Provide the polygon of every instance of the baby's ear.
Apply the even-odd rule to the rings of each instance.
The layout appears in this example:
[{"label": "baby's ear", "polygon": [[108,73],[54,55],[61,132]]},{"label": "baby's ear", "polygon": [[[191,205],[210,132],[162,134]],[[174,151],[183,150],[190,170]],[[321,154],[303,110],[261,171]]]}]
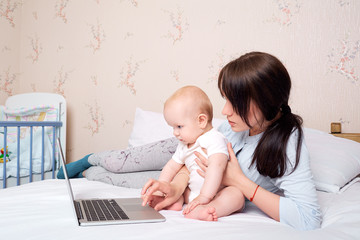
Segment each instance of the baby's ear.
[{"label": "baby's ear", "polygon": [[206,128],[208,122],[208,118],[206,114],[200,114],[198,117],[198,122],[201,129],[202,127],[202,129]]}]

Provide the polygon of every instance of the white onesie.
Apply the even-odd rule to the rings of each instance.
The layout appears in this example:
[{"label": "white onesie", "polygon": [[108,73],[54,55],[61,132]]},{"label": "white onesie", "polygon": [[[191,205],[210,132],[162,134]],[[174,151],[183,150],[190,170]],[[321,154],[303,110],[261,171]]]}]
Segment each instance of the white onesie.
[{"label": "white onesie", "polygon": [[[174,161],[180,164],[185,164],[190,173],[190,177],[188,185],[191,191],[189,198],[189,202],[190,202],[199,195],[204,182],[204,178],[199,175],[196,170],[200,169],[195,160],[196,157],[194,153],[196,151],[207,157],[208,157],[216,153],[223,153],[229,156],[227,148],[227,140],[222,133],[213,128],[199,137],[191,148],[188,148],[187,144],[180,142],[179,143],[175,152],[172,158]],[[202,150],[206,149],[207,154]]]}]

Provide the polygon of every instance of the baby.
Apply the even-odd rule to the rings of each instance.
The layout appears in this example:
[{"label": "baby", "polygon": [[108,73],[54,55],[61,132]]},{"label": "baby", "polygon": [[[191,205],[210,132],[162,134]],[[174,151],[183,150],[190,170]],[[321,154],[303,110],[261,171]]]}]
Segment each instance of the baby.
[{"label": "baby", "polygon": [[[186,191],[180,199],[175,203],[167,208],[171,210],[181,210],[183,203],[189,202],[183,211],[184,217],[208,221],[217,221],[218,217],[226,216],[242,208],[244,204],[244,198],[241,192],[232,187],[222,188],[221,183],[224,171],[226,167],[228,159],[227,140],[222,134],[212,127],[212,122],[213,114],[212,105],[206,93],[199,88],[194,86],[187,86],[178,90],[165,102],[164,109],[164,117],[169,126],[173,127],[173,134],[179,141],[176,152],[164,167],[159,177],[159,181],[171,182],[172,180],[184,164],[190,172],[188,187],[190,191]],[[195,151],[207,156],[209,163],[205,178],[201,177],[197,172],[199,168],[195,161]],[[222,200],[225,200],[234,204],[224,204]]]}]

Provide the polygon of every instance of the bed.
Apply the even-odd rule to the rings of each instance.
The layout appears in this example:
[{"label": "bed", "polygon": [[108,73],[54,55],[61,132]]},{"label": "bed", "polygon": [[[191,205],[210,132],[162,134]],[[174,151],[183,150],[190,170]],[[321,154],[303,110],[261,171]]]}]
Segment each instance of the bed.
[{"label": "bed", "polygon": [[[174,211],[160,211],[166,218],[166,222],[160,223],[154,223],[88,227],[79,227],[75,220],[67,190],[64,180],[56,179],[51,179],[0,190],[0,222],[2,239],[138,239],[250,239],[254,240],[259,239],[360,239],[360,184],[358,176],[360,172],[360,143],[337,137],[312,129],[305,129],[305,138],[311,157],[313,173],[323,217],[321,228],[313,231],[298,231],[284,224],[272,220],[251,203],[247,202],[244,212],[220,218],[218,222],[206,222],[184,218],[180,212]],[[168,137],[172,129],[167,129],[163,123],[160,114],[145,111],[137,109],[133,132],[129,140],[130,145],[134,146]],[[98,181],[93,181],[84,178],[71,180],[75,198],[140,197],[140,188],[121,187]],[[141,127],[157,127],[157,134],[141,132]]]},{"label": "bed", "polygon": [[63,146],[66,146],[66,102],[62,95],[50,93],[25,93],[12,96],[7,99],[5,105],[0,107],[0,146],[1,150],[0,161],[0,179],[2,188],[18,185],[34,181],[55,178],[55,173],[59,167],[58,152],[55,146],[55,139],[59,137]]}]

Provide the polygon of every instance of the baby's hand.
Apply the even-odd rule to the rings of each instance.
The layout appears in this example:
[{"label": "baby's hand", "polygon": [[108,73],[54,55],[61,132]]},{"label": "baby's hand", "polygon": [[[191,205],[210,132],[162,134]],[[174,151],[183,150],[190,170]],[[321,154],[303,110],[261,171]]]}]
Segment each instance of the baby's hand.
[{"label": "baby's hand", "polygon": [[211,200],[211,198],[204,196],[200,194],[198,197],[197,197],[192,201],[188,204],[187,205],[183,211],[184,216],[185,215],[192,211],[194,209],[199,205],[203,205],[209,203]]}]

